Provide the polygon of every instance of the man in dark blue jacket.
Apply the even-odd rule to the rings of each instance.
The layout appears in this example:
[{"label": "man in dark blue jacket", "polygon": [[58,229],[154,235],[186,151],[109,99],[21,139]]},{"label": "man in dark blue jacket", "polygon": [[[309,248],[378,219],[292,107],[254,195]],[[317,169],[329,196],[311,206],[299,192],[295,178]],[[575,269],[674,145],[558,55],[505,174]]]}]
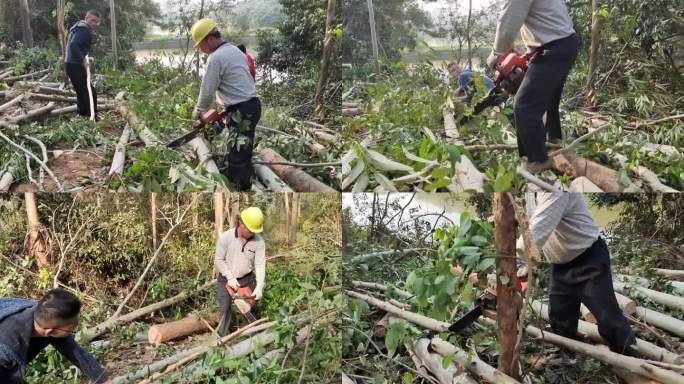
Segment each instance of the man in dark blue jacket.
[{"label": "man in dark blue jacket", "polygon": [[[77,96],[77,111],[79,115],[87,117],[91,115],[91,109],[88,91],[87,73],[86,71],[90,64],[87,56],[91,49],[94,32],[101,25],[101,16],[96,10],[91,10],[86,13],[85,19],[78,22],[70,28],[66,52],[66,58],[65,63],[66,71],[71,81]],[[97,114],[97,105],[96,92],[90,83],[93,96],[93,111]]]},{"label": "man in dark blue jacket", "polygon": [[0,298],[0,383],[15,384],[25,383],[26,365],[35,358],[39,352],[49,345],[51,345],[81,370],[95,383],[111,383],[106,372],[93,356],[83,349],[74,339],[75,330],[78,326],[81,302],[72,294],[62,289],[54,289],[47,292],[40,301],[27,300],[14,298]]}]

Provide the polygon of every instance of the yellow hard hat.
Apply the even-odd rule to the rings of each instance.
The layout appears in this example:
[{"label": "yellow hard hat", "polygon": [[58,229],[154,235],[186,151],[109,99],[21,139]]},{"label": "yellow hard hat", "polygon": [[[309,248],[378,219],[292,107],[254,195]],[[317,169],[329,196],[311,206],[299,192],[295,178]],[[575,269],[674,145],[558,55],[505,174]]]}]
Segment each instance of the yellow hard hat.
[{"label": "yellow hard hat", "polygon": [[217,27],[217,23],[213,20],[206,18],[197,21],[193,26],[191,30],[191,34],[193,39],[195,43],[196,48],[206,37],[213,30]]},{"label": "yellow hard hat", "polygon": [[262,233],[263,229],[264,216],[261,210],[257,207],[250,207],[240,212],[240,217],[242,221],[249,231],[253,233]]}]

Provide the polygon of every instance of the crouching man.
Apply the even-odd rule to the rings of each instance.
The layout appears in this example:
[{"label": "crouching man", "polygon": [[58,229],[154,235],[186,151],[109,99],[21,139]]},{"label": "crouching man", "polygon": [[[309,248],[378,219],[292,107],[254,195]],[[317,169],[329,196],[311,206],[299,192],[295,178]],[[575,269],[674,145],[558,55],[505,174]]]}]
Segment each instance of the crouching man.
[{"label": "crouching man", "polygon": [[78,326],[81,303],[73,294],[61,289],[54,289],[47,292],[40,301],[29,300],[14,298],[0,298],[0,383],[15,384],[25,383],[26,369],[27,365],[47,346],[51,345],[89,377],[93,383],[111,383],[106,372],[96,359],[76,342],[74,335]]}]

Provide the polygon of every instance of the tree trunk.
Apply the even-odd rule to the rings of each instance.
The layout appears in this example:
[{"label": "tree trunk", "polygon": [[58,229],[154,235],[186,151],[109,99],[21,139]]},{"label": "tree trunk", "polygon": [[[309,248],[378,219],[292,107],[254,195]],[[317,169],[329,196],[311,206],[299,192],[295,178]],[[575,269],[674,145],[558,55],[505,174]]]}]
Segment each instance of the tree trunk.
[{"label": "tree trunk", "polygon": [[30,12],[28,0],[19,0],[20,10],[20,15],[22,30],[22,44],[27,48],[33,48],[34,44],[33,35],[30,22]]},{"label": "tree trunk", "polygon": [[376,76],[380,76],[380,68],[379,59],[378,44],[376,30],[376,26],[374,17],[374,13],[373,0],[367,0],[367,4],[369,13],[369,22],[370,26],[371,38],[372,49],[374,61],[374,65]]},{"label": "tree trunk", "polygon": [[[287,165],[269,165],[270,168],[294,190],[300,192],[335,192],[337,191],[303,171],[295,167]],[[260,157],[266,162],[285,162],[288,161],[275,151],[267,147],[259,152]]]},{"label": "tree trunk", "polygon": [[112,51],[114,60],[113,61],[113,66],[114,70],[117,70],[118,64],[117,31],[115,0],[109,0],[110,14],[111,31]]},{"label": "tree trunk", "polygon": [[678,270],[668,269],[656,268],[655,267],[654,272],[663,276],[673,279],[684,279],[684,270]]},{"label": "tree trunk", "polygon": [[291,232],[290,238],[292,242],[296,242],[298,229],[299,225],[300,211],[300,195],[293,192],[291,200],[291,206],[290,223],[289,228]]},{"label": "tree trunk", "polygon": [[[636,302],[630,298],[619,293],[615,292],[616,299],[620,308],[625,315],[632,315],[636,312],[637,308]],[[586,321],[594,324],[598,323],[595,317],[583,303],[580,308],[582,317]]]},{"label": "tree trunk", "polygon": [[655,326],[661,329],[665,330],[682,338],[684,338],[684,321],[678,319],[668,315],[643,307],[636,307],[636,315],[644,322]]},{"label": "tree trunk", "polygon": [[48,233],[42,225],[39,220],[35,195],[33,192],[24,192],[27,217],[28,229],[25,241],[25,245],[28,255],[36,260],[37,265],[42,268],[49,267],[52,263],[52,243]]},{"label": "tree trunk", "polygon": [[148,333],[148,342],[157,346],[168,341],[173,340],[191,335],[195,333],[209,329],[206,323],[213,326],[218,323],[219,318],[217,313],[214,313],[203,319],[207,322],[205,323],[199,316],[193,314],[183,319],[167,323],[155,325],[149,328]]},{"label": "tree trunk", "polygon": [[[637,338],[636,341],[636,345],[638,350],[642,355],[646,356],[652,360],[675,364],[682,364],[682,357],[663,348],[644,340]],[[581,335],[595,342],[602,343],[603,340],[598,331],[597,325],[581,320],[578,321],[578,335]],[[545,320],[549,321],[548,310],[548,306],[538,301],[531,300],[530,302],[533,312],[538,316]]]},{"label": "tree trunk", "polygon": [[103,334],[116,325],[126,323],[134,320],[143,316],[178,303],[204,290],[215,286],[216,282],[217,281],[213,280],[206,283],[200,287],[192,291],[183,291],[175,296],[133,311],[121,316],[114,318],[110,318],[94,327],[88,329],[84,331],[84,340],[89,341]]},{"label": "tree trunk", "polygon": [[586,97],[585,102],[586,106],[591,110],[595,110],[597,103],[594,86],[594,81],[598,59],[598,52],[600,41],[600,26],[598,13],[599,9],[598,0],[591,0],[592,12],[591,41],[589,58],[587,80],[585,88]]},{"label": "tree trunk", "polygon": [[62,63],[66,60],[66,32],[64,24],[65,22],[65,0],[57,0],[57,13],[56,11],[57,20],[58,40],[59,40],[62,57]]},{"label": "tree trunk", "polygon": [[518,321],[520,314],[521,299],[516,289],[518,285],[517,271],[515,259],[516,255],[515,214],[513,206],[507,193],[495,193],[494,198],[495,241],[497,252],[496,264],[497,268],[497,317],[499,321],[497,332],[500,346],[499,367],[501,371],[517,380],[521,379],[520,365],[515,351],[518,338]]},{"label": "tree trunk", "polygon": [[[639,286],[632,286],[636,291],[648,298],[654,302],[663,305],[682,311],[684,311],[684,297],[664,293]],[[614,289],[619,292],[625,294],[629,294],[629,287],[624,283],[614,281],[613,284]]]},{"label": "tree trunk", "polygon": [[472,69],[472,55],[471,40],[472,42],[471,33],[471,27],[472,5],[472,0],[469,0],[469,6],[467,22],[467,30],[466,34],[467,38],[468,54],[468,65],[469,69]]},{"label": "tree trunk", "polygon": [[286,240],[289,245],[291,243],[291,239],[290,234],[291,234],[290,225],[290,208],[289,199],[290,193],[283,193],[283,203],[285,220],[285,224]]},{"label": "tree trunk", "polygon": [[157,214],[156,193],[152,192],[150,195],[150,218],[151,222],[152,242],[153,248],[156,249],[157,247],[157,226],[156,222]]},{"label": "tree trunk", "polygon": [[[430,339],[424,338],[419,338],[413,345],[413,349],[422,366],[435,377],[440,384],[453,384],[454,380],[454,377],[458,371],[458,368],[450,363],[446,369],[443,365],[442,358],[439,354],[430,351]],[[459,383],[466,384],[478,384],[473,379],[466,375],[465,377],[460,378]]]},{"label": "tree trunk", "polygon": [[526,326],[526,332],[532,336],[542,341],[568,349],[577,353],[581,353],[592,357],[606,364],[616,367],[628,370],[630,372],[665,383],[680,384],[684,384],[684,376],[678,374],[672,371],[649,364],[640,359],[615,353],[610,350],[557,335],[547,331],[543,331],[533,326]]},{"label": "tree trunk", "polygon": [[326,18],[325,39],[324,37],[323,52],[321,62],[319,78],[314,99],[315,105],[315,113],[318,117],[319,121],[323,121],[325,117],[324,104],[324,94],[330,72],[330,66],[332,59],[334,46],[333,29],[335,27],[336,5],[337,0],[328,0]]},{"label": "tree trunk", "polygon": [[474,354],[468,353],[450,343],[443,340],[438,337],[434,337],[431,341],[431,348],[437,353],[443,356],[452,355],[455,362],[464,367],[470,372],[484,381],[488,383],[507,384],[519,384],[520,382],[482,361]]}]

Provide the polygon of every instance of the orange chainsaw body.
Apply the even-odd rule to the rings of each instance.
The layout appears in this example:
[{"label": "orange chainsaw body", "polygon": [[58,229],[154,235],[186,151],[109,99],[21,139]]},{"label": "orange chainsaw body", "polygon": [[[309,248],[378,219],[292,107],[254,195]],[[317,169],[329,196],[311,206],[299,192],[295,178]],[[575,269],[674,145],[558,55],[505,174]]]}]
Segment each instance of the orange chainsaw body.
[{"label": "orange chainsaw body", "polygon": [[252,288],[248,286],[244,287],[238,287],[237,291],[233,289],[226,284],[226,288],[228,292],[231,297],[235,297],[244,301],[253,306],[256,302],[255,298],[250,297],[254,295],[253,294]]}]

